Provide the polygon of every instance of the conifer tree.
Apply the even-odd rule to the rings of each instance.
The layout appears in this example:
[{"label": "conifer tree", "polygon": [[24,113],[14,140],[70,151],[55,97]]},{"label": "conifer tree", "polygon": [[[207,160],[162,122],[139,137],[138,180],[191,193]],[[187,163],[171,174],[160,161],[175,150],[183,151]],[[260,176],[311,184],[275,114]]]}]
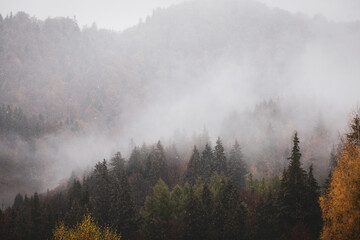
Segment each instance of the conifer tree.
[{"label": "conifer tree", "polygon": [[228,161],[227,174],[227,175],[232,181],[238,189],[245,189],[245,177],[247,173],[245,162],[244,163],[243,157],[239,143],[236,140],[235,143],[233,147],[230,152],[230,156]]},{"label": "conifer tree", "polygon": [[227,169],[226,164],[226,158],[223,145],[221,140],[220,137],[217,140],[214,152],[214,156],[211,167],[211,173],[216,172],[219,174],[225,174]]},{"label": "conifer tree", "polygon": [[277,215],[278,211],[274,197],[271,189],[269,189],[266,195],[261,197],[256,207],[256,215],[257,231],[256,235],[258,239],[263,239],[274,240],[279,239],[278,230],[278,225],[279,227]]},{"label": "conifer tree", "polygon": [[320,233],[322,220],[321,217],[321,210],[319,200],[320,193],[320,189],[316,180],[313,174],[313,168],[312,164],[309,168],[309,171],[307,181],[308,192],[307,193],[307,202],[306,206],[308,212],[305,218],[305,222],[309,228],[314,238],[318,239]]},{"label": "conifer tree", "polygon": [[200,168],[202,167],[201,164],[200,155],[198,151],[196,146],[194,146],[193,152],[189,162],[188,165],[187,169],[185,173],[185,181],[190,183],[191,184],[195,184],[196,180],[201,174],[202,169]]},{"label": "conifer tree", "polygon": [[200,202],[197,198],[194,192],[193,187],[190,187],[190,190],[186,197],[185,202],[185,209],[183,227],[184,225],[183,234],[183,239],[185,240],[200,239],[204,239],[203,233],[204,232],[200,231],[202,221],[200,220],[201,216],[201,209]]},{"label": "conifer tree", "polygon": [[288,168],[284,170],[281,182],[280,190],[279,194],[280,216],[280,223],[284,229],[293,227],[300,222],[303,222],[306,215],[307,210],[306,201],[307,190],[306,185],[306,180],[307,176],[305,171],[301,167],[300,160],[301,156],[299,144],[299,140],[296,132],[293,139],[292,155],[288,158],[290,161]]},{"label": "conifer tree", "polygon": [[32,199],[31,200],[31,238],[34,239],[43,239],[42,218],[42,211],[38,194],[36,191]]},{"label": "conifer tree", "polygon": [[205,180],[209,180],[211,176],[211,166],[213,161],[214,155],[213,157],[213,152],[209,143],[207,143],[203,152],[202,151],[201,162],[201,177]]},{"label": "conifer tree", "polygon": [[132,173],[142,173],[142,167],[141,154],[138,148],[137,147],[133,147],[135,148],[133,149],[128,162],[126,166],[126,171],[129,177]]},{"label": "conifer tree", "polygon": [[94,218],[101,224],[110,224],[111,220],[110,218],[111,200],[110,202],[111,190],[109,172],[107,167],[107,163],[104,158],[103,162],[98,162],[95,166],[91,179],[91,193],[90,193],[92,201],[93,210]]},{"label": "conifer tree", "polygon": [[125,161],[121,155],[119,151],[111,160],[110,164],[112,168],[111,168],[110,172],[111,178],[111,207],[110,211],[111,221],[116,229],[121,233],[123,237],[127,239],[132,231],[134,230],[135,224],[135,207],[133,199],[125,168]]},{"label": "conifer tree", "polygon": [[144,234],[145,239],[158,240],[164,240],[168,238],[171,233],[172,226],[171,222],[172,218],[172,210],[173,208],[171,200],[171,196],[167,186],[161,178],[158,182],[154,187],[151,192],[149,196],[147,196],[144,209],[141,214],[143,218],[144,222]]},{"label": "conifer tree", "polygon": [[149,173],[149,177],[152,183],[155,184],[160,178],[164,181],[166,182],[168,178],[167,165],[167,161],[165,156],[163,147],[160,141],[158,141],[158,142],[149,155],[148,160],[148,161],[150,165]]}]

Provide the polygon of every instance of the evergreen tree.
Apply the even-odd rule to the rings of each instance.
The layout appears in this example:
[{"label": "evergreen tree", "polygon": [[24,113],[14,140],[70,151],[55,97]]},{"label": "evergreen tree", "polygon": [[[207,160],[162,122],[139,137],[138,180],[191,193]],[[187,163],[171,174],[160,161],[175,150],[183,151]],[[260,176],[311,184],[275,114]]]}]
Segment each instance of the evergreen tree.
[{"label": "evergreen tree", "polygon": [[162,179],[159,179],[158,183],[155,185],[150,194],[146,199],[144,209],[141,213],[144,223],[143,229],[145,239],[158,240],[164,240],[169,238],[172,232],[172,211],[173,207],[172,205],[170,193],[167,186]]},{"label": "evergreen tree", "polygon": [[306,185],[306,173],[301,167],[300,160],[301,156],[299,144],[299,140],[296,132],[293,139],[293,144],[292,153],[289,158],[290,162],[288,168],[284,170],[281,182],[279,197],[280,213],[280,222],[281,226],[285,229],[289,229],[293,227],[300,222],[304,222],[307,210],[306,201],[307,190]]},{"label": "evergreen tree", "polygon": [[225,174],[227,169],[226,164],[226,158],[223,145],[221,140],[220,137],[217,140],[214,152],[214,156],[211,167],[211,173],[216,172],[219,174]]},{"label": "evergreen tree", "polygon": [[278,211],[274,197],[271,189],[269,189],[266,195],[261,197],[256,207],[256,212],[257,234],[257,239],[262,239],[275,240],[279,239],[278,228],[279,225],[277,215]]},{"label": "evergreen tree", "polygon": [[214,155],[213,157],[213,152],[209,143],[207,143],[203,152],[202,151],[201,162],[201,177],[205,180],[209,180],[211,176],[211,166],[213,161]]},{"label": "evergreen tree", "polygon": [[44,239],[42,225],[42,211],[38,194],[36,191],[32,199],[31,200],[31,239]]},{"label": "evergreen tree", "polygon": [[309,168],[309,171],[307,181],[308,190],[307,195],[307,201],[306,205],[308,213],[307,214],[305,218],[305,222],[309,228],[314,238],[318,239],[320,233],[322,220],[321,217],[321,210],[319,200],[320,193],[320,189],[316,180],[313,174],[313,167],[312,164]]},{"label": "evergreen tree", "polygon": [[142,173],[142,167],[141,154],[138,148],[136,147],[135,146],[132,152],[128,162],[126,166],[126,171],[129,177],[132,173]]},{"label": "evergreen tree", "polygon": [[111,160],[110,164],[112,168],[111,168],[110,172],[111,178],[111,204],[110,211],[111,221],[116,229],[121,233],[123,237],[127,239],[130,235],[131,232],[135,229],[136,225],[135,226],[136,221],[135,217],[136,215],[134,202],[132,198],[132,195],[125,168],[125,161],[121,155],[119,151]]},{"label": "evergreen tree", "polygon": [[19,208],[23,203],[23,198],[21,194],[19,192],[14,199],[13,208]]},{"label": "evergreen tree", "polygon": [[188,165],[187,169],[185,173],[185,181],[190,183],[191,184],[195,184],[196,180],[201,174],[202,168],[201,164],[200,155],[195,145],[193,151],[193,152],[189,162]]},{"label": "evergreen tree", "polygon": [[245,162],[243,161],[243,157],[240,146],[236,140],[235,143],[233,147],[230,152],[230,155],[227,166],[227,175],[232,181],[238,189],[245,189],[245,177],[247,173]]},{"label": "evergreen tree", "polygon": [[149,173],[149,177],[152,184],[155,184],[160,178],[164,181],[166,182],[168,178],[167,165],[166,157],[165,156],[163,147],[160,141],[159,141],[153,149],[148,158],[150,159],[148,161],[150,165]]},{"label": "evergreen tree", "polygon": [[110,198],[111,194],[110,178],[106,160],[104,158],[103,162],[98,162],[96,165],[91,177],[90,187],[91,185],[90,194],[92,200],[91,204],[93,207],[93,215],[96,220],[101,224],[110,224],[111,221],[110,216],[111,202]]},{"label": "evergreen tree", "polygon": [[185,240],[200,239],[204,239],[203,236],[204,232],[198,230],[200,230],[202,221],[200,220],[201,216],[201,208],[199,199],[196,198],[192,185],[189,192],[186,197],[185,202],[184,222],[183,223],[184,228],[183,231],[183,239]]}]

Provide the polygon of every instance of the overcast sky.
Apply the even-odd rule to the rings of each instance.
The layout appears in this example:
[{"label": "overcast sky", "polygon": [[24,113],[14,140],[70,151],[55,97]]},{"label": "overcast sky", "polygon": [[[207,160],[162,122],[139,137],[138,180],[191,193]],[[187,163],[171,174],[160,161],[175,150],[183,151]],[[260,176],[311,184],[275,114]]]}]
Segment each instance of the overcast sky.
[{"label": "overcast sky", "polygon": [[[138,23],[140,18],[144,19],[147,16],[152,14],[152,10],[159,7],[165,7],[185,1],[183,0],[0,0],[0,13],[4,16],[11,12],[15,13],[19,11],[24,11],[35,17],[42,19],[49,17],[64,16],[73,17],[75,16],[80,26],[86,25],[90,26],[93,22],[97,23],[98,27],[116,30],[122,30]],[[320,14],[331,20],[338,21],[345,21],[360,20],[360,0],[258,0],[272,7],[279,7],[294,12],[301,12],[310,15]]]}]

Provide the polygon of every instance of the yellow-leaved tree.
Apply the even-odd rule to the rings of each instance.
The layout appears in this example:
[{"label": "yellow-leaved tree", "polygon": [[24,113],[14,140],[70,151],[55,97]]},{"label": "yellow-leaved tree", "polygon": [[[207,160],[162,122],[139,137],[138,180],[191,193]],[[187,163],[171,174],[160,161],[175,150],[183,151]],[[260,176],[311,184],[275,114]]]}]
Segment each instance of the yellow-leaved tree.
[{"label": "yellow-leaved tree", "polygon": [[323,229],[321,235],[321,239],[326,240],[339,240],[360,239],[360,150],[359,146],[360,142],[360,120],[357,115],[350,126],[352,130],[351,133],[347,134],[347,140],[343,145],[342,150],[337,159],[337,164],[333,171],[328,191],[320,199],[323,221]]},{"label": "yellow-leaved tree", "polygon": [[55,230],[54,233],[54,240],[120,240],[120,236],[113,232],[108,228],[103,229],[96,225],[96,224],[90,215],[85,215],[81,223],[77,224],[75,228],[66,228],[62,222]]}]

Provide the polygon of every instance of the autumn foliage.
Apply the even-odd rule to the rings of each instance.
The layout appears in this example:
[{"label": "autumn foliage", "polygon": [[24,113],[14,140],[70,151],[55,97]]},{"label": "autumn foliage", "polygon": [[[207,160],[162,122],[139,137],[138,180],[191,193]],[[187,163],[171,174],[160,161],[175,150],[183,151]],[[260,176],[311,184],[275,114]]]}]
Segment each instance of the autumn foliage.
[{"label": "autumn foliage", "polygon": [[108,228],[101,228],[97,226],[93,219],[90,215],[85,215],[81,223],[80,223],[74,228],[68,228],[62,223],[55,229],[54,234],[54,240],[120,240],[120,236],[113,232]]},{"label": "autumn foliage", "polygon": [[347,135],[347,141],[343,144],[343,148],[337,160],[337,164],[333,172],[328,192],[320,198],[323,215],[323,229],[321,235],[321,239],[325,240],[332,239],[360,239],[360,163],[359,140],[359,117],[356,115],[351,126],[353,132]]}]

